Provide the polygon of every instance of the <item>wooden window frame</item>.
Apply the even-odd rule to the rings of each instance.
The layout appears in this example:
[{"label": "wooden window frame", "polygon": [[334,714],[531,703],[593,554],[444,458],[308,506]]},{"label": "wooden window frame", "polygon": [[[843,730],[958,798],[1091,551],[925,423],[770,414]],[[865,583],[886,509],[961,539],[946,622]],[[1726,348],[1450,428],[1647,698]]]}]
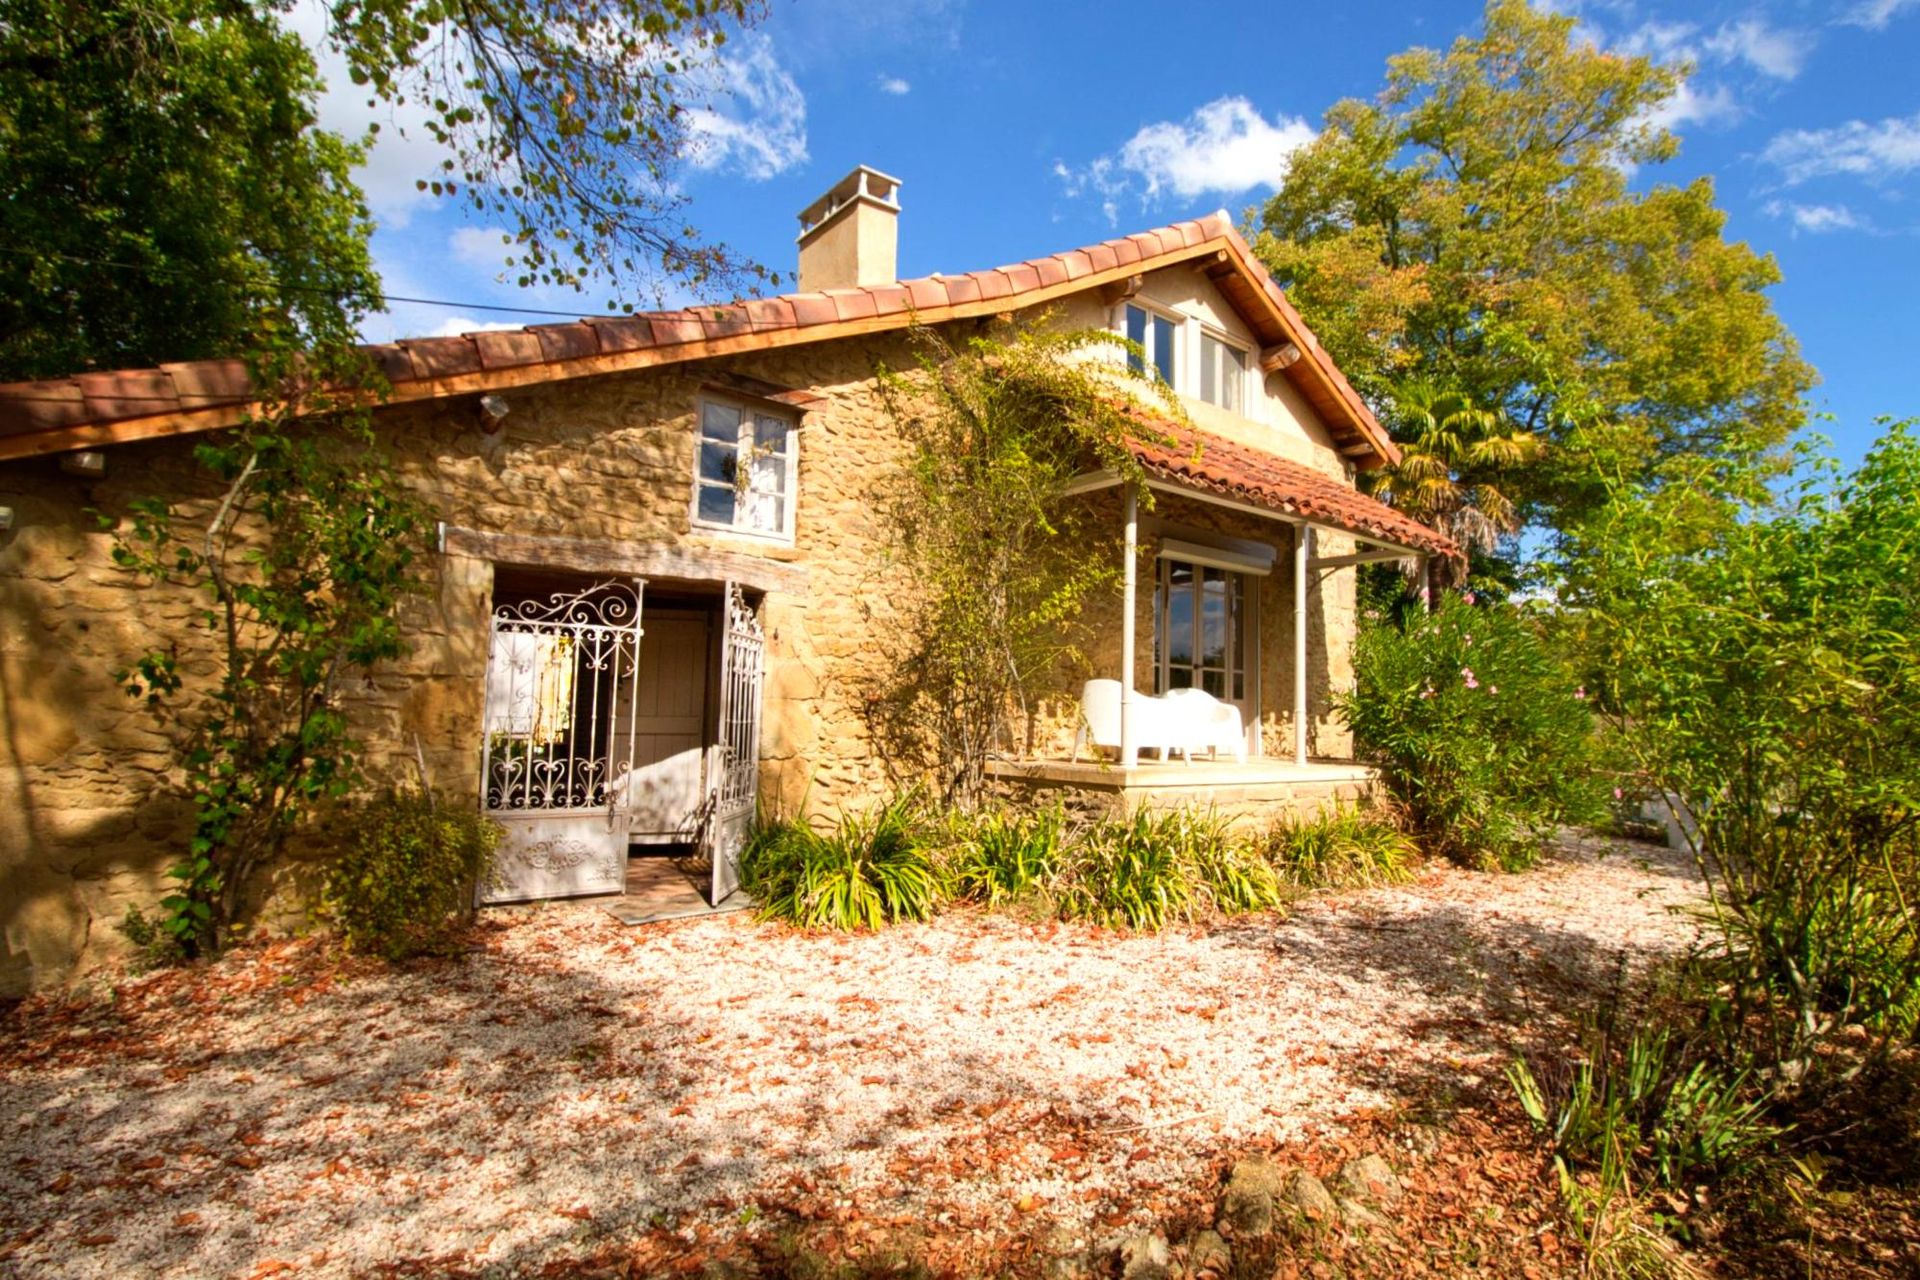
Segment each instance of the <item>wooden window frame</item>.
[{"label": "wooden window frame", "polygon": [[[791,545],[795,539],[800,465],[798,420],[791,412],[780,412],[763,403],[748,398],[707,393],[699,396],[696,402],[692,488],[689,518],[692,529],[716,532],[763,542]],[[736,499],[734,522],[719,521],[701,516],[700,502],[703,488],[719,488],[720,484],[702,474],[704,448],[712,443],[733,448],[736,463],[757,423],[761,419],[785,424],[782,483],[776,495],[782,501],[780,529],[758,528],[738,520],[744,505]],[[705,424],[708,406],[719,406],[740,413],[740,431],[730,446],[706,436]]]}]

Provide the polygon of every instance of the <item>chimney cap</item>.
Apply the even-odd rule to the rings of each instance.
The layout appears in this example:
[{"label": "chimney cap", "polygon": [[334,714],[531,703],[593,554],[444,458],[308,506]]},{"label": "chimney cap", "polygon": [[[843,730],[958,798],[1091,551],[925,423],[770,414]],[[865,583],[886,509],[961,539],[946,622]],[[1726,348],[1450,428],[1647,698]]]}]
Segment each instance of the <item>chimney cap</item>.
[{"label": "chimney cap", "polygon": [[799,214],[801,230],[797,239],[803,241],[813,232],[826,224],[839,211],[850,204],[864,202],[897,214],[899,210],[898,191],[902,184],[899,179],[863,164],[857,166]]}]

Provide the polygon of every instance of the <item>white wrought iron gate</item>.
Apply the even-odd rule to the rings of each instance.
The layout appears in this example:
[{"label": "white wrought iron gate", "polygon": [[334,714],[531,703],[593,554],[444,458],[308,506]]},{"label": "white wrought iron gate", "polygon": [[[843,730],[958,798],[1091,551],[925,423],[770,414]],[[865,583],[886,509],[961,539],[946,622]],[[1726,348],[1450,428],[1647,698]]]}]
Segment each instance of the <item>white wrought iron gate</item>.
[{"label": "white wrought iron gate", "polygon": [[481,889],[483,903],[619,892],[623,889],[629,826],[622,801],[631,770],[644,582],[605,582],[584,590],[496,606],[492,614],[483,724],[482,804],[506,832],[496,854],[494,882]]},{"label": "white wrought iron gate", "polygon": [[718,744],[712,754],[713,795],[706,842],[712,868],[711,900],[716,906],[738,889],[740,855],[753,820],[756,806],[765,640],[762,625],[737,584],[728,583],[726,589]]}]

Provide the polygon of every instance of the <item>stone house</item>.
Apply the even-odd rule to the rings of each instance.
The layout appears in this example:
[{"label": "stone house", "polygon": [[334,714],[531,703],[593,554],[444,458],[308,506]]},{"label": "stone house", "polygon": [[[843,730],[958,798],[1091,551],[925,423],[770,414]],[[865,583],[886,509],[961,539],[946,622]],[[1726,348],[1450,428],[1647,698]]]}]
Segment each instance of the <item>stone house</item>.
[{"label": "stone house", "polygon": [[[1355,564],[1456,553],[1444,537],[1356,491],[1355,472],[1394,461],[1396,449],[1223,213],[993,270],[895,280],[898,183],[861,167],[801,215],[799,293],[746,302],[371,347],[394,390],[374,421],[405,477],[440,515],[431,592],[411,608],[412,655],[343,695],[373,754],[397,772],[420,759],[437,787],[484,807],[506,826],[504,897],[619,892],[629,856],[693,843],[712,853],[715,897],[732,889],[734,850],[756,806],[822,812],[871,800],[889,785],[864,716],[903,584],[875,510],[876,484],[905,454],[878,401],[875,365],[906,366],[914,324],[968,334],[998,317],[1042,314],[1131,336],[1182,397],[1194,424],[1174,446],[1140,445],[1151,499],[1090,473],[1070,498],[1109,511],[1131,547],[1125,588],[1096,610],[1093,666],[1147,697],[1175,688],[1203,688],[1241,713],[1244,759],[1146,760],[1131,729],[1114,762],[1070,760],[1080,687],[1062,687],[996,775],[1008,788],[1070,788],[1105,802],[1186,800],[1235,806],[1310,803],[1366,785],[1331,701],[1351,680]],[[191,598],[142,585],[113,566],[98,518],[154,494],[205,520],[214,491],[191,457],[194,434],[235,425],[250,401],[242,364],[210,360],[0,388],[0,995],[59,981],[99,953],[128,904],[153,902],[189,814],[170,788],[167,738],[112,677],[160,634],[192,649]]]}]

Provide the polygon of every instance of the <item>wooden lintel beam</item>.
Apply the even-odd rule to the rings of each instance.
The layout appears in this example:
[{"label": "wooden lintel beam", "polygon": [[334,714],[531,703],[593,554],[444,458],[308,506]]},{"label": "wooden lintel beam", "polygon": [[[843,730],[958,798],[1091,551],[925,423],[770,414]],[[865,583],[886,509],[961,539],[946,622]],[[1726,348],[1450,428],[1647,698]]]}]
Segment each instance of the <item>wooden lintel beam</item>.
[{"label": "wooden lintel beam", "polygon": [[733,550],[692,546],[681,543],[652,543],[496,533],[442,525],[441,550],[500,563],[573,572],[720,583],[732,580],[759,592],[776,591],[791,594],[804,594],[809,575],[806,567]]}]

